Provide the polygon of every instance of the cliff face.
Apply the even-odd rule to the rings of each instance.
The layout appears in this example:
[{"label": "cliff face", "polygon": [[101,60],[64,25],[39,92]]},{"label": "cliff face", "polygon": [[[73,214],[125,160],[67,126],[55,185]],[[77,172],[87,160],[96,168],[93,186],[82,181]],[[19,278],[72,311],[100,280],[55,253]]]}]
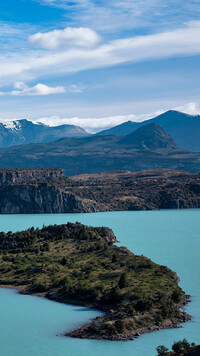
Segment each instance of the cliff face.
[{"label": "cliff face", "polygon": [[19,183],[23,183],[21,182],[27,183],[41,181],[46,181],[51,180],[49,181],[58,180],[64,178],[64,173],[62,169],[0,169],[0,184]]},{"label": "cliff face", "polygon": [[99,211],[97,202],[89,202],[82,200],[74,194],[65,192],[61,189],[52,184],[39,183],[39,184],[20,185],[0,186],[0,214],[23,214],[30,213],[28,214],[49,213],[69,213],[92,212]]},{"label": "cliff face", "polygon": [[170,170],[151,170],[136,172],[122,171],[101,173],[96,175],[82,175],[73,177],[70,179],[64,176],[62,170],[39,170],[0,170],[0,214],[29,214],[44,213],[82,213],[106,211],[174,209],[187,208],[200,208],[200,174],[190,174],[184,171]]}]

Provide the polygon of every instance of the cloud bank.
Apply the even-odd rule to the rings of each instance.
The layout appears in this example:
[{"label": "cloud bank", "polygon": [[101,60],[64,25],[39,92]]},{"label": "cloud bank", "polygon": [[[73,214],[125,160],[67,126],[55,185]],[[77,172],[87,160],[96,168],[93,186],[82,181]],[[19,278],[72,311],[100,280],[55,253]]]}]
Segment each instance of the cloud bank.
[{"label": "cloud bank", "polygon": [[[148,120],[157,116],[165,112],[167,110],[158,110],[151,113],[140,114],[136,115],[133,114],[125,115],[109,116],[97,118],[93,117],[89,118],[74,117],[70,118],[65,118],[58,116],[42,117],[36,121],[41,122],[50,126],[56,126],[64,124],[78,125],[84,128],[90,132],[95,133],[102,130],[110,128],[128,121],[140,122]],[[200,115],[200,106],[195,103],[188,103],[184,105],[172,109],[183,112],[192,115]]]}]

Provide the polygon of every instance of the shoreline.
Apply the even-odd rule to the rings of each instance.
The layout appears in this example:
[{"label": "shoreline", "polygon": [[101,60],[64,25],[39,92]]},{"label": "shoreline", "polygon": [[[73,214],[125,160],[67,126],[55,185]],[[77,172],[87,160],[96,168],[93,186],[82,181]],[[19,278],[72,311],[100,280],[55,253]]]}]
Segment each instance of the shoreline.
[{"label": "shoreline", "polygon": [[[118,335],[114,335],[110,337],[109,335],[105,336],[101,335],[91,335],[85,332],[86,328],[93,324],[94,321],[99,321],[100,319],[109,318],[109,314],[111,313],[111,308],[104,306],[100,306],[96,303],[90,303],[73,299],[65,298],[59,296],[55,294],[49,295],[44,292],[34,292],[28,291],[26,286],[21,285],[17,286],[10,284],[0,284],[0,288],[10,289],[17,290],[19,294],[27,295],[45,298],[55,302],[71,305],[94,309],[101,311],[103,314],[102,316],[98,316],[86,324],[81,325],[78,328],[62,334],[63,336],[82,339],[105,340],[114,341],[128,341],[133,340],[144,334],[161,330],[177,328],[181,328],[180,324],[187,322],[192,320],[192,316],[183,311],[183,317],[179,320],[176,318],[170,318],[165,320],[158,325],[152,325],[145,327],[137,329],[128,333]],[[185,295],[183,303],[179,306],[179,310],[183,309],[191,300],[191,295]]]},{"label": "shoreline", "polygon": [[[153,324],[145,327],[139,328],[133,331],[127,332],[123,334],[117,335],[108,336],[108,335],[104,336],[90,335],[87,331],[85,332],[86,328],[90,327],[94,321],[98,321],[102,318],[97,316],[94,320],[93,318],[90,323],[84,325],[77,329],[72,330],[64,335],[66,336],[75,338],[86,339],[102,340],[117,341],[128,341],[133,340],[144,334],[161,330],[168,329],[181,328],[181,324],[190,321],[193,317],[185,312],[183,312],[183,317],[178,320],[177,318],[172,318],[166,319],[158,325]],[[179,311],[185,307],[191,300],[191,295],[185,295],[183,303],[179,307]],[[109,316],[109,312],[105,313],[102,319]],[[101,310],[103,309],[98,308]]]}]

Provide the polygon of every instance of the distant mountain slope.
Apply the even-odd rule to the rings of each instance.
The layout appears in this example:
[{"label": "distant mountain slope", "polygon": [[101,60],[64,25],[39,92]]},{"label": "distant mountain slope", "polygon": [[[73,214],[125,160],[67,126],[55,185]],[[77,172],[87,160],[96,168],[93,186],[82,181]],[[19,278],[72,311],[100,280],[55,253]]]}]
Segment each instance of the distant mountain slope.
[{"label": "distant mountain slope", "polygon": [[174,149],[178,149],[178,148],[176,144],[170,136],[166,134],[159,124],[155,123],[151,123],[151,124],[141,127],[135,131],[126,136],[120,140],[120,143],[126,144],[138,149],[158,149],[163,148]]},{"label": "distant mountain slope", "polygon": [[152,119],[138,123],[129,121],[117,126],[110,129],[99,132],[97,135],[118,135],[116,136],[126,135],[134,131],[140,127],[152,123],[158,123],[173,139],[177,144],[180,148],[196,152],[200,152],[200,116],[193,116],[183,113],[176,111],[170,110]]},{"label": "distant mountain slope", "polygon": [[49,126],[41,123],[34,123],[25,119],[24,120],[20,120],[5,122],[0,122],[0,147],[8,147],[8,146],[24,144],[31,143],[50,142],[63,137],[81,137],[91,135],[85,131],[85,130],[78,126],[70,125],[62,125],[54,127]]},{"label": "distant mountain slope", "polygon": [[[138,129],[134,134],[123,137],[113,136],[92,136],[81,138],[63,138],[59,140],[47,143],[32,144],[8,147],[0,149],[0,168],[62,168],[67,176],[84,173],[94,173],[115,170],[127,170],[134,171],[159,168],[178,169],[183,169],[190,172],[200,172],[200,153],[193,154],[187,151],[184,151],[177,147],[171,138],[157,125],[150,124],[142,128]],[[148,138],[148,132],[154,133],[154,139],[151,143],[151,137]]]},{"label": "distant mountain slope", "polygon": [[123,136],[128,134],[132,132],[138,128],[139,126],[140,128],[140,123],[135,122],[131,121],[126,121],[128,122],[125,122],[116,126],[109,128],[111,129],[106,129],[101,131],[96,134],[98,136],[110,135]]}]

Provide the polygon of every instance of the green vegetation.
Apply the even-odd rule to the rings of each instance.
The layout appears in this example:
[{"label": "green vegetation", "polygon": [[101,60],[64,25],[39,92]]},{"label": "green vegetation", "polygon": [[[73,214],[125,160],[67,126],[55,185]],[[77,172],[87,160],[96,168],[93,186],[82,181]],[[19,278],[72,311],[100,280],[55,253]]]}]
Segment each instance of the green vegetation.
[{"label": "green vegetation", "polygon": [[178,279],[175,273],[166,267],[157,265],[144,256],[136,256],[124,247],[118,247],[112,243],[117,242],[112,230],[104,227],[89,227],[78,223],[74,224],[70,223],[64,225],[43,227],[41,230],[32,228],[25,231],[13,233],[0,232],[0,285],[8,284],[22,288],[24,293],[42,293],[46,296],[55,300],[93,306],[105,311],[105,315],[95,319],[89,324],[69,335],[83,337],[119,339],[129,339],[140,333],[158,329],[164,327],[170,327],[181,321],[186,321],[188,316],[179,310],[184,301],[184,294],[177,284]]},{"label": "green vegetation", "polygon": [[196,346],[195,342],[190,344],[186,339],[184,339],[177,342],[174,342],[173,346],[172,344],[172,351],[169,351],[169,349],[162,345],[161,345],[156,348],[157,352],[157,356],[196,356],[200,355],[200,346]]}]

